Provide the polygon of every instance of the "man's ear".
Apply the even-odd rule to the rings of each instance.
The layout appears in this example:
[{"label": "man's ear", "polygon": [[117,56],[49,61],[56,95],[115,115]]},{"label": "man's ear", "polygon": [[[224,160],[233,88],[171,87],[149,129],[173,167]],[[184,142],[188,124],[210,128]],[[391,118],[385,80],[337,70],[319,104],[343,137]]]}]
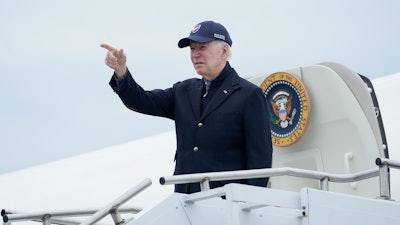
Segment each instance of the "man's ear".
[{"label": "man's ear", "polygon": [[228,57],[229,52],[229,48],[228,44],[224,44],[223,49],[223,56],[226,60]]}]

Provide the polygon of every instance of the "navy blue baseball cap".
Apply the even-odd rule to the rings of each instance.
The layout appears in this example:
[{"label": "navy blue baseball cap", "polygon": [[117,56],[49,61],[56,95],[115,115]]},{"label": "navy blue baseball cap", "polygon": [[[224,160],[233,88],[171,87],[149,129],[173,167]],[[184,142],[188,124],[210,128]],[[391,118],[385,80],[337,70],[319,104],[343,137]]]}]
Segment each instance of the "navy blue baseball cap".
[{"label": "navy blue baseball cap", "polygon": [[209,42],[215,40],[220,40],[224,41],[230,45],[231,47],[232,45],[232,41],[228,32],[226,28],[222,25],[213,21],[205,21],[196,25],[191,31],[189,36],[181,39],[178,43],[178,47],[182,48],[186,47],[190,45],[190,41],[192,41],[200,43],[204,43]]}]

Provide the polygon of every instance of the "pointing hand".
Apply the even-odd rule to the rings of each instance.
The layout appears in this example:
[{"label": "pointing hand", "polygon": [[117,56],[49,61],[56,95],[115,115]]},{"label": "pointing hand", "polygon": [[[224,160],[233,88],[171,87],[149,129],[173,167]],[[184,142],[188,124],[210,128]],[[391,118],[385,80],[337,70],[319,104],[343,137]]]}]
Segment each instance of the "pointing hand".
[{"label": "pointing hand", "polygon": [[119,50],[107,44],[102,44],[99,46],[108,50],[105,60],[105,64],[114,70],[118,78],[121,78],[125,76],[127,68],[126,63],[126,55],[123,50],[124,49],[119,49]]}]

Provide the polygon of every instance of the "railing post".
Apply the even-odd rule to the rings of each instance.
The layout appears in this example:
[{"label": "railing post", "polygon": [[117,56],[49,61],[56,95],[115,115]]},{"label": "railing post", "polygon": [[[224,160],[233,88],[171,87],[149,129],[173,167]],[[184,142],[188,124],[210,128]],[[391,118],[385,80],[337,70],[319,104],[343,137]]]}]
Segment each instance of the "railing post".
[{"label": "railing post", "polygon": [[209,183],[210,179],[207,177],[205,177],[201,180],[200,185],[201,191],[205,191],[210,190],[210,186]]},{"label": "railing post", "polygon": [[379,158],[377,158],[375,162],[379,167],[379,171],[380,189],[380,198],[385,199],[391,199],[390,185],[389,166],[387,162],[383,159]]},{"label": "railing post", "polygon": [[320,189],[326,191],[330,190],[329,189],[329,181],[328,177],[325,177],[321,179],[320,182]]},{"label": "railing post", "polygon": [[42,224],[45,225],[51,225],[51,220],[50,222],[51,216],[48,214],[47,214],[43,216],[42,219]]},{"label": "railing post", "polygon": [[125,222],[124,218],[123,220],[118,210],[116,209],[111,211],[110,212],[110,213],[115,224],[116,225],[120,225],[125,223]]}]

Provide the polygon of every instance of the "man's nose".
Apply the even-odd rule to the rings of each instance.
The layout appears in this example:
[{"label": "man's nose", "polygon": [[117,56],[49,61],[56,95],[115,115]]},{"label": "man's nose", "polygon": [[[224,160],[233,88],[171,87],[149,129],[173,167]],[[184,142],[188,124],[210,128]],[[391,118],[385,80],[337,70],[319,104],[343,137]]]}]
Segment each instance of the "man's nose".
[{"label": "man's nose", "polygon": [[200,51],[196,49],[193,49],[192,52],[192,57],[198,57],[200,54],[199,55]]}]

